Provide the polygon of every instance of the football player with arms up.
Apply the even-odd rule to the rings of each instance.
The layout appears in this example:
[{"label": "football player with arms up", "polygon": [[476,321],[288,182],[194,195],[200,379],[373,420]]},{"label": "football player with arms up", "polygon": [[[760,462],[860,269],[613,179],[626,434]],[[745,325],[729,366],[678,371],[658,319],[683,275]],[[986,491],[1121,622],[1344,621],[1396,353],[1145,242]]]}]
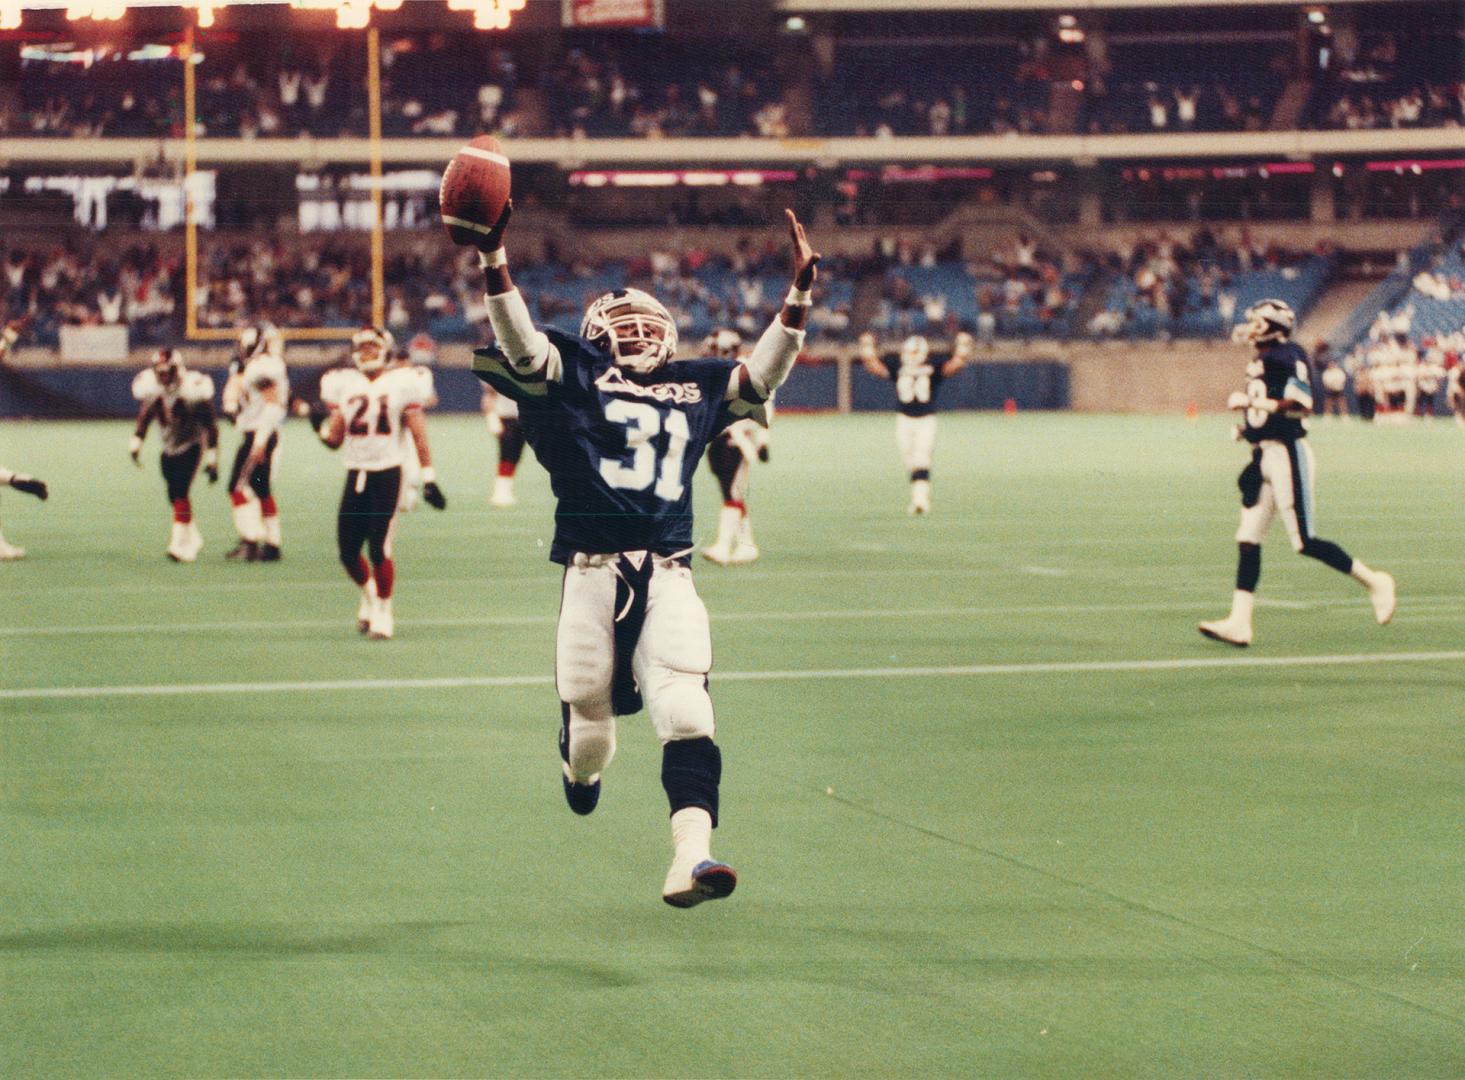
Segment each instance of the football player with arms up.
[{"label": "football player with arms up", "polygon": [[524,300],[511,281],[501,241],[513,206],[508,204],[493,226],[477,238],[497,347],[477,352],[477,375],[519,403],[523,431],[549,476],[558,507],[550,558],[565,568],[556,638],[556,681],[562,716],[560,740],[564,792],[572,811],[588,815],[599,802],[602,773],[616,750],[616,716],[638,712],[644,702],[662,746],[662,783],[669,803],[674,854],[661,891],[666,903],[683,908],[733,892],[735,871],[710,855],[711,834],[718,821],[721,762],[707,680],[712,658],[708,616],[692,582],[692,478],[707,444],[730,422],[759,412],[787,375],[803,345],[818,257],[791,211],[786,211],[794,265],[793,285],[779,314],[744,361],[717,359],[676,361],[677,327],[666,307],[644,291],[623,288],[591,303],[577,335],[534,326]]},{"label": "football player with arms up", "polygon": [[895,385],[899,414],[897,418],[897,444],[911,481],[911,494],[906,513],[922,516],[930,511],[930,477],[936,430],[937,397],[942,384],[968,362],[974,351],[974,343],[970,333],[957,333],[953,355],[940,365],[931,363],[929,342],[924,336],[912,335],[903,343],[898,359],[880,357],[873,334],[862,334],[859,343],[859,357],[867,372],[877,378],[889,378]]},{"label": "football player with arms up", "polygon": [[[751,464],[769,461],[769,426],[748,418],[729,425],[708,447],[707,456],[709,467],[718,481],[723,499],[715,542],[701,552],[710,561],[723,565],[749,564],[759,557],[760,551],[753,539],[747,505]],[[721,329],[709,336],[703,344],[706,356],[739,360],[745,351],[741,336],[731,329]],[[771,397],[764,405],[768,422],[772,421],[773,401]]]},{"label": "football player with arms up", "polygon": [[1247,389],[1231,394],[1227,407],[1243,415],[1236,434],[1251,446],[1251,460],[1238,479],[1242,504],[1238,539],[1238,566],[1231,613],[1224,619],[1198,624],[1204,636],[1243,648],[1252,642],[1254,595],[1260,574],[1262,542],[1274,516],[1281,516],[1294,550],[1356,579],[1369,593],[1377,622],[1386,625],[1395,612],[1395,581],[1387,572],[1372,570],[1336,544],[1314,536],[1314,464],[1304,420],[1312,411],[1311,368],[1305,351],[1291,340],[1296,320],[1291,307],[1281,300],[1264,300],[1250,307],[1232,333],[1235,341],[1252,345],[1255,351],[1246,368]]},{"label": "football player with arms up", "polygon": [[224,414],[233,416],[242,438],[231,470],[229,488],[234,524],[241,540],[226,556],[230,559],[272,562],[281,558],[281,531],[272,483],[281,426],[286,416],[289,402],[289,382],[283,355],[284,341],[279,331],[266,323],[246,328],[241,334],[238,355],[232,364],[223,394]]},{"label": "football player with arms up", "polygon": [[172,561],[192,563],[204,544],[193,516],[189,493],[201,462],[211,483],[218,482],[218,431],[213,409],[214,382],[208,375],[186,368],[177,349],[163,347],[155,352],[151,366],[137,374],[132,385],[133,396],[140,404],[135,430],[129,441],[129,453],[135,465],[141,465],[140,454],[149,426],[156,419],[162,431],[161,469],[173,516],[172,532],[166,554]]},{"label": "football player with arms up", "polygon": [[[391,639],[394,631],[392,600],[395,575],[392,544],[407,446],[402,432],[409,432],[422,477],[424,501],[440,511],[447,503],[436,483],[423,411],[430,399],[428,386],[410,367],[386,368],[395,342],[388,330],[367,327],[352,336],[352,367],[329,370],[322,378],[321,395],[327,410],[318,432],[323,443],[333,449],[344,447],[346,480],[339,509],[337,531],[339,558],[349,577],[362,590],[357,611],[357,629],[374,640]],[[364,544],[369,555],[360,554]]]}]

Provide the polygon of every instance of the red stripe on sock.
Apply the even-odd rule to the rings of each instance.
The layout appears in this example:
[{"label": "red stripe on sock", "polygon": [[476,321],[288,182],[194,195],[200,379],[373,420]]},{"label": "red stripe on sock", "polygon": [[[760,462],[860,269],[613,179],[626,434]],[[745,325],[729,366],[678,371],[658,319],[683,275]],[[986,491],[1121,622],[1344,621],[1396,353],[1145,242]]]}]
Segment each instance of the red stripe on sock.
[{"label": "red stripe on sock", "polygon": [[389,558],[373,565],[373,571],[377,584],[377,594],[382,599],[389,599],[392,594],[395,573],[393,560]]},{"label": "red stripe on sock", "polygon": [[230,491],[230,499],[233,506],[238,507],[242,506],[248,501],[247,496],[238,490]]},{"label": "red stripe on sock", "polygon": [[182,524],[190,524],[192,519],[191,506],[189,499],[185,498],[181,498],[173,501],[172,505],[173,509],[173,518],[175,522]]},{"label": "red stripe on sock", "polygon": [[517,463],[506,461],[500,461],[497,470],[498,477],[511,478],[515,475]]},{"label": "red stripe on sock", "polygon": [[277,516],[277,507],[273,496],[265,496],[261,501],[261,509],[263,517],[272,517]]}]

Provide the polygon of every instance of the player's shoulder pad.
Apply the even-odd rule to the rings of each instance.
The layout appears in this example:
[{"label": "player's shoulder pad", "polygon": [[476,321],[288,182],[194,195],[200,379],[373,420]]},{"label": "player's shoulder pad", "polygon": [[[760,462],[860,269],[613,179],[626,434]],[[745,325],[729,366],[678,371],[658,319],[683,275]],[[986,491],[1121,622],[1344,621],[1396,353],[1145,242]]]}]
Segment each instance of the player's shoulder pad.
[{"label": "player's shoulder pad", "polygon": [[322,374],[320,382],[320,394],[321,400],[328,404],[338,404],[350,384],[352,376],[358,374],[354,368],[330,368]]},{"label": "player's shoulder pad", "polygon": [[598,360],[610,361],[611,357],[607,351],[577,334],[564,331],[554,327],[543,327],[542,330],[560,354],[562,362],[568,366],[572,361],[591,362]]},{"label": "player's shoulder pad", "polygon": [[255,358],[249,362],[244,371],[245,378],[252,383],[275,382],[282,382],[287,376],[287,370],[283,358],[267,354]]},{"label": "player's shoulder pad", "polygon": [[190,370],[186,372],[180,387],[179,395],[183,400],[193,403],[211,401],[214,395],[214,384],[212,378],[203,372]]},{"label": "player's shoulder pad", "polygon": [[131,384],[131,392],[134,398],[140,402],[147,401],[160,395],[162,389],[153,371],[150,367],[138,372]]}]

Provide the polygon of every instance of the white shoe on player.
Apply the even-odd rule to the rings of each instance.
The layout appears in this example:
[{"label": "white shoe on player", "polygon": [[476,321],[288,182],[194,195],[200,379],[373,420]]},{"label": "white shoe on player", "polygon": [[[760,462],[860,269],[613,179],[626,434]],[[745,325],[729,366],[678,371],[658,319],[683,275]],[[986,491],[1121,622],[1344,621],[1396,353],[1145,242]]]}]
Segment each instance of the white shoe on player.
[{"label": "white shoe on player", "polygon": [[756,561],[760,554],[760,550],[755,544],[739,542],[733,549],[727,561],[731,565],[747,564]]},{"label": "white shoe on player", "polygon": [[513,479],[509,477],[499,476],[495,480],[489,502],[490,507],[498,509],[505,509],[514,507],[517,502],[514,492]]},{"label": "white shoe on player", "polygon": [[1238,647],[1248,647],[1252,640],[1253,634],[1251,623],[1233,618],[1198,623],[1198,631],[1206,637]]},{"label": "white shoe on player", "polygon": [[370,629],[373,608],[376,603],[376,590],[374,578],[369,580],[362,590],[357,612],[357,628],[359,633],[367,634]]},{"label": "white shoe on player", "polygon": [[0,538],[0,561],[14,561],[22,559],[25,555],[25,549],[7,542]]},{"label": "white shoe on player", "polygon": [[701,554],[706,559],[720,565],[729,565],[733,560],[733,551],[730,543],[719,542],[701,550]]},{"label": "white shoe on player", "polygon": [[392,609],[392,602],[391,598],[383,599],[377,598],[372,606],[368,632],[369,640],[388,640],[392,638],[394,630],[394,623]]},{"label": "white shoe on player", "polygon": [[1387,625],[1393,617],[1397,605],[1395,580],[1391,574],[1381,571],[1375,571],[1374,580],[1369,589],[1370,597],[1378,624]]}]

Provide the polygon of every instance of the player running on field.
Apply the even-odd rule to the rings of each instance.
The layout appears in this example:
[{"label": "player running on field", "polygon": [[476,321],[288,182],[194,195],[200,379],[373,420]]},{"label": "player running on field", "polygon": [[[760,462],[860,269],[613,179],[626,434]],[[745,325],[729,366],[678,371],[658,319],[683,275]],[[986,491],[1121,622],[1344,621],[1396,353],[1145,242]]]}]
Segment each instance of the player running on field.
[{"label": "player running on field", "polygon": [[[761,554],[753,538],[748,511],[749,481],[752,463],[769,461],[769,426],[747,419],[731,424],[708,445],[707,456],[709,467],[718,481],[723,500],[718,526],[718,534],[713,544],[702,550],[702,555],[710,561],[724,565],[752,563]],[[734,330],[722,329],[709,336],[704,343],[705,355],[727,359],[740,359],[745,351],[741,337]],[[771,397],[765,405],[768,422],[772,421],[773,401]]]},{"label": "player running on field", "polygon": [[507,395],[497,393],[485,383],[481,401],[481,405],[490,434],[496,438],[498,449],[498,460],[495,478],[488,504],[495,509],[512,508],[517,502],[514,490],[515,477],[522,455],[525,443],[517,402]]},{"label": "player running on field", "polygon": [[1210,638],[1244,648],[1252,642],[1254,595],[1260,574],[1262,542],[1274,516],[1281,516],[1294,550],[1352,577],[1368,590],[1378,624],[1388,624],[1395,611],[1395,581],[1387,572],[1372,570],[1331,541],[1315,537],[1314,466],[1304,419],[1312,410],[1311,368],[1305,351],[1291,340],[1296,318],[1290,306],[1279,300],[1264,300],[1245,311],[1245,321],[1233,330],[1233,340],[1254,345],[1254,354],[1247,366],[1247,389],[1231,394],[1228,407],[1243,414],[1237,435],[1251,445],[1251,460],[1239,477],[1242,507],[1238,533],[1238,568],[1231,612],[1225,619],[1199,623],[1199,632]]},{"label": "player running on field", "polygon": [[150,424],[157,420],[162,432],[161,469],[174,520],[166,554],[172,561],[193,563],[204,543],[193,517],[190,491],[201,462],[211,483],[218,482],[218,431],[213,409],[214,383],[208,375],[186,368],[177,349],[163,348],[156,351],[151,366],[138,374],[132,383],[132,394],[140,404],[135,430],[128,444],[133,463],[140,465],[140,452]]},{"label": "player running on field", "polygon": [[[428,399],[425,385],[410,368],[386,369],[393,345],[392,334],[382,328],[366,328],[352,336],[352,367],[330,370],[322,377],[321,396],[329,411],[318,433],[329,448],[344,448],[346,480],[338,513],[337,532],[339,557],[349,577],[362,590],[357,612],[357,629],[375,640],[391,639],[394,631],[392,601],[395,572],[392,549],[402,476],[402,465],[409,453],[401,432],[409,431],[422,476],[424,501],[440,511],[447,503],[435,481],[423,410]],[[365,544],[368,556],[360,555]]]},{"label": "player running on field", "polygon": [[556,642],[556,685],[562,704],[560,742],[564,792],[572,810],[586,815],[595,808],[616,744],[616,716],[639,712],[643,699],[663,748],[661,774],[670,809],[674,856],[661,890],[666,903],[683,908],[729,895],[737,882],[733,869],[710,855],[711,833],[718,819],[721,761],[708,685],[712,651],[707,613],[692,581],[692,479],[703,450],[723,427],[741,417],[755,415],[788,374],[803,344],[817,261],[799,222],[786,211],[795,264],[794,284],[780,313],[744,362],[727,359],[675,360],[676,324],[664,306],[646,292],[630,288],[603,295],[588,308],[578,335],[534,327],[526,303],[511,281],[501,241],[512,205],[479,241],[497,349],[479,350],[474,370],[487,382],[519,402],[525,436],[549,474],[558,508],[550,559],[565,566]]},{"label": "player running on field", "polygon": [[899,414],[897,418],[897,444],[911,481],[911,491],[907,514],[923,515],[931,511],[930,476],[935,443],[937,398],[944,382],[969,361],[974,349],[973,338],[964,332],[957,335],[952,356],[939,365],[931,362],[929,341],[923,336],[913,334],[903,343],[898,359],[879,356],[874,335],[867,333],[860,337],[859,355],[864,368],[874,377],[890,379],[895,385]]},{"label": "player running on field", "polygon": [[232,559],[271,562],[281,559],[281,534],[277,505],[273,491],[273,473],[278,452],[280,432],[289,404],[289,380],[283,357],[283,338],[275,327],[263,324],[247,328],[241,333],[238,358],[232,363],[223,394],[223,412],[234,417],[242,438],[230,473],[229,488],[234,523],[241,541],[225,556]]}]

